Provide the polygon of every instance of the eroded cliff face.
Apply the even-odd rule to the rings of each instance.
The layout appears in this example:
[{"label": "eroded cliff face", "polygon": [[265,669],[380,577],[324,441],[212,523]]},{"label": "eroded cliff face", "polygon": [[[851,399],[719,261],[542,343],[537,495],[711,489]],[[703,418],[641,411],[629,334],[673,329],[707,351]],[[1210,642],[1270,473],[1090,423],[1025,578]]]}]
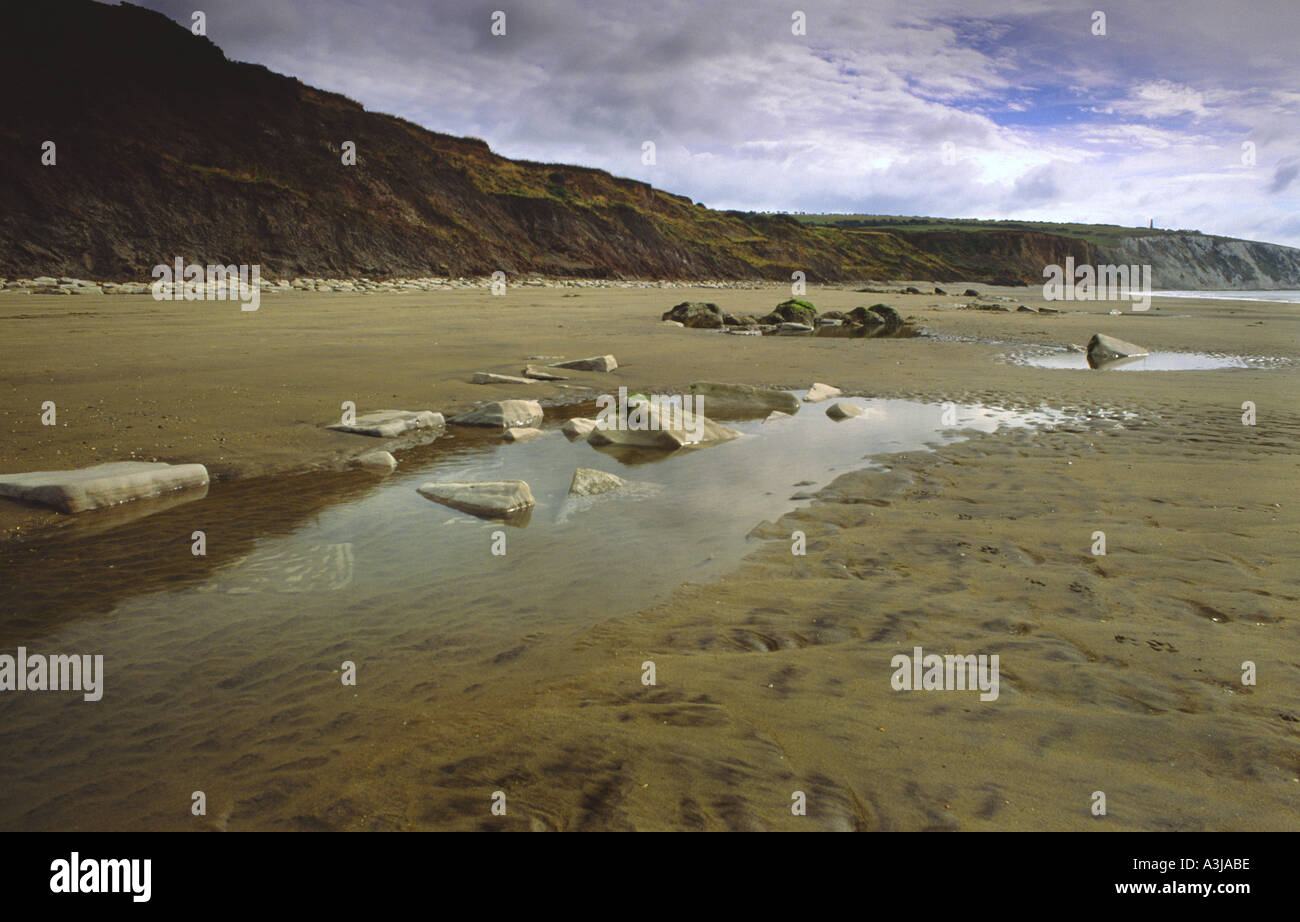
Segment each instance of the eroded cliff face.
[{"label": "eroded cliff face", "polygon": [[[215,45],[153,11],[80,0],[63,0],[10,10],[0,37],[0,82],[13,88],[0,123],[0,277],[53,275],[105,280],[148,280],[153,267],[182,258],[190,263],[259,265],[264,278],[522,275],[658,279],[789,279],[798,270],[811,282],[899,279],[1041,285],[1044,266],[1065,263],[1152,263],[1160,287],[1300,287],[1300,250],[1195,235],[1135,238],[1109,253],[1064,234],[990,228],[950,233],[806,226],[790,216],[715,211],[646,184],[585,167],[517,161],[498,156],[481,140],[438,134],[257,66],[229,61]],[[355,163],[344,163],[344,141],[355,143]],[[53,165],[41,161],[45,143],[55,143]]]},{"label": "eroded cliff face", "polygon": [[1271,244],[1196,234],[1171,234],[1166,235],[1124,238],[1118,246],[1099,248],[1098,260],[1102,263],[1152,265],[1153,287],[1160,289],[1300,289],[1300,249]]}]

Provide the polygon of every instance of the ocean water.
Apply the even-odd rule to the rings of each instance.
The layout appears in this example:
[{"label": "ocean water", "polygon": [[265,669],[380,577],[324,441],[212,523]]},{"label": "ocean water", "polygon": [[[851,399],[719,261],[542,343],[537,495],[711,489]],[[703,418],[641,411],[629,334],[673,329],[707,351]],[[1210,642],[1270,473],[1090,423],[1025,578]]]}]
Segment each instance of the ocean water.
[{"label": "ocean water", "polygon": [[1187,290],[1155,290],[1152,295],[1159,297],[1256,301],[1300,304],[1300,290],[1207,290],[1203,291]]}]

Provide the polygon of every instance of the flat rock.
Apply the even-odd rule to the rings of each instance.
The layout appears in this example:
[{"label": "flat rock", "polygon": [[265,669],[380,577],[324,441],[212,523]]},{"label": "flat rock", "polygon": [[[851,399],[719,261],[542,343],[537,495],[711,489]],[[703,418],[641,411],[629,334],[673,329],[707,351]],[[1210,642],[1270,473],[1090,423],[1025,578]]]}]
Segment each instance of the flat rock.
[{"label": "flat rock", "polygon": [[507,429],[503,435],[504,441],[511,442],[520,442],[529,440],[544,435],[543,430],[537,428],[527,427],[517,427]]},{"label": "flat rock", "polygon": [[[612,445],[659,449],[670,451],[689,446],[706,445],[727,441],[739,437],[740,433],[706,418],[701,414],[696,414],[687,422],[678,412],[671,413],[672,419],[663,419],[658,405],[649,405],[643,409],[647,425],[643,428],[632,428],[624,429],[595,427],[588,436],[588,443],[597,446]],[[673,428],[674,423],[684,424]]]},{"label": "flat rock", "polygon": [[503,430],[512,428],[533,427],[542,421],[543,411],[538,401],[528,400],[507,400],[488,403],[452,418],[450,422],[455,425],[497,428]]},{"label": "flat rock", "polygon": [[520,377],[482,372],[474,374],[470,383],[481,384],[516,384],[532,385],[537,381],[529,377]]},{"label": "flat rock", "polygon": [[524,369],[522,373],[525,378],[544,381],[558,381],[569,380],[564,376],[557,375],[538,367],[534,365],[527,365]]},{"label": "flat rock", "polygon": [[528,484],[520,480],[472,482],[428,482],[418,487],[418,492],[429,499],[447,506],[482,517],[495,518],[506,518],[520,514],[532,508],[536,504]]},{"label": "flat rock", "polygon": [[803,398],[803,402],[818,402],[835,397],[841,396],[843,392],[838,388],[822,383],[814,383]]},{"label": "flat rock", "polygon": [[431,411],[380,410],[356,417],[353,424],[334,424],[327,427],[332,430],[383,438],[391,438],[416,430],[439,430],[445,428],[445,421],[442,414]]},{"label": "flat rock", "polygon": [[837,402],[826,409],[826,415],[832,419],[837,421],[859,416],[863,415],[863,409],[855,405],[842,402]]},{"label": "flat rock", "polygon": [[1146,356],[1150,353],[1146,348],[1103,334],[1098,333],[1093,335],[1088,344],[1086,351],[1089,366],[1095,369],[1105,365]]},{"label": "flat rock", "polygon": [[813,332],[814,328],[808,324],[796,322],[781,322],[778,326],[779,332],[793,332],[804,333]]},{"label": "flat rock", "polygon": [[593,469],[580,468],[575,471],[569,490],[569,495],[586,496],[596,495],[613,491],[621,488],[627,483],[622,478],[609,473]]},{"label": "flat rock", "polygon": [[690,394],[704,398],[702,409],[705,413],[719,414],[728,412],[765,415],[773,409],[793,414],[798,412],[800,402],[793,394],[783,391],[743,385],[708,382],[697,382],[690,386]]},{"label": "flat rock", "polygon": [[605,372],[611,372],[619,366],[613,355],[603,355],[554,363],[549,367],[554,367],[588,371]]},{"label": "flat rock", "polygon": [[560,429],[571,441],[587,438],[597,427],[597,420],[582,418],[573,418],[566,421]]},{"label": "flat rock", "polygon": [[42,471],[0,476],[0,495],[45,505],[66,513],[76,513],[135,500],[160,496],[174,491],[207,487],[209,480],[207,469],[201,464],[171,464],[160,462],[127,461],[106,463],[78,470]]},{"label": "flat rock", "polygon": [[354,466],[359,469],[380,473],[390,473],[396,470],[397,464],[396,458],[389,451],[375,451],[358,456],[354,461]]}]

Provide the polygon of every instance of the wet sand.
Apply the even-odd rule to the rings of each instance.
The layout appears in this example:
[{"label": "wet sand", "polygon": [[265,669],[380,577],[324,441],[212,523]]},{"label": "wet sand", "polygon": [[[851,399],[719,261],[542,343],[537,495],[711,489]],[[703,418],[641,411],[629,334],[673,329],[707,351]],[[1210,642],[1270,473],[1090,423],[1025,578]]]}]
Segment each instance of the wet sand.
[{"label": "wet sand", "polygon": [[[527,355],[617,355],[614,375],[575,374],[569,384],[659,392],[704,379],[799,387],[823,380],[855,394],[1133,414],[1039,433],[1008,432],[884,460],[888,471],[844,474],[810,506],[755,530],[756,548],[738,570],[714,582],[681,584],[666,602],[580,628],[547,631],[544,618],[520,638],[384,636],[385,663],[353,698],[322,662],[339,651],[297,648],[292,634],[258,632],[253,610],[227,624],[176,625],[197,635],[252,624],[241,643],[275,649],[275,668],[247,675],[237,646],[226,660],[194,664],[194,687],[140,695],[129,718],[105,719],[92,738],[51,729],[32,754],[64,767],[103,755],[95,779],[34,764],[10,766],[23,791],[0,800],[2,828],[435,829],[1291,829],[1300,828],[1300,636],[1295,625],[1300,520],[1294,508],[1300,426],[1294,368],[1121,374],[1029,368],[999,361],[1025,344],[1084,343],[1095,330],[1163,349],[1300,358],[1300,316],[1291,305],[1157,300],[1150,314],[1043,315],[954,310],[971,299],[810,290],[820,310],[888,302],[943,339],[867,340],[729,336],[665,327],[657,317],[680,300],[711,300],[730,310],[760,312],[785,296],[782,290],[518,290],[498,299],[484,293],[267,296],[255,315],[219,303],[176,306],[136,297],[0,299],[0,327],[10,348],[0,412],[0,472],[75,466],[132,456],[207,463],[225,479],[319,464],[373,442],[324,430],[345,399],[359,407],[454,410],[521,391],[466,383],[475,370],[517,374]],[[999,653],[1002,691],[995,703],[964,692],[894,692],[890,658],[917,645],[932,653]],[[207,704],[228,694],[231,717],[218,733],[177,713],[197,687]],[[57,724],[60,703],[50,701],[7,728],[15,740]],[[53,517],[6,502],[4,525],[30,532]],[[149,755],[150,777],[110,767],[119,747]],[[190,817],[184,807],[196,787],[213,787],[208,817]],[[540,383],[525,390],[542,400],[569,401],[580,393]],[[39,427],[42,400],[59,405],[58,430]],[[153,709],[165,710],[155,727],[120,738]],[[807,556],[789,553],[794,528],[808,534]],[[791,792],[807,793],[808,816],[791,815]],[[495,790],[508,793],[506,817],[487,810]],[[1107,556],[1088,553],[1096,529],[1108,534]],[[1092,793],[1106,792],[1108,816],[1091,816]],[[1258,426],[1242,426],[1241,403],[1258,405]],[[1242,662],[1256,663],[1258,685],[1241,685]],[[641,685],[643,662],[655,662],[658,685]],[[150,669],[149,637],[141,633],[141,671]],[[24,602],[8,600],[9,637]],[[221,765],[221,785],[195,773]],[[61,635],[77,650],[75,624]]]}]

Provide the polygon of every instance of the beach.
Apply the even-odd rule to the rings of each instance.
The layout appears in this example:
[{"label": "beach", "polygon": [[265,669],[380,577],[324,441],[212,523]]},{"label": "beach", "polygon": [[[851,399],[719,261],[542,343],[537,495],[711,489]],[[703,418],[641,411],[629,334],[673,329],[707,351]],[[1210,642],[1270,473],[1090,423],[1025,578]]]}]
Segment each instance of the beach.
[{"label": "beach", "polygon": [[[822,312],[884,302],[928,334],[914,338],[748,337],[666,326],[659,317],[680,301],[713,301],[728,312],[765,314],[790,288],[522,288],[389,294],[275,293],[254,312],[223,302],[160,302],[136,296],[0,297],[0,325],[9,349],[0,404],[0,474],[134,459],[205,463],[214,479],[207,498],[114,527],[0,500],[1,568],[22,589],[4,600],[4,649],[110,650],[108,691],[99,703],[53,697],[4,701],[0,829],[561,829],[1164,830],[1295,829],[1300,822],[1300,711],[1296,491],[1300,420],[1294,364],[1300,356],[1300,312],[1286,303],[1157,297],[1150,312],[1110,315],[1111,303],[1052,304],[1063,313],[1016,312],[1044,305],[1040,289],[979,287],[984,296],[880,294],[811,286],[806,295]],[[822,381],[859,397],[1064,414],[1055,425],[976,433],[920,451],[864,451],[859,462],[807,487],[813,497],[747,523],[743,559],[719,572],[656,566],[652,534],[636,580],[611,572],[560,610],[530,605],[526,587],[492,599],[508,616],[488,629],[464,610],[442,613],[429,586],[425,627],[404,597],[368,596],[374,607],[336,612],[339,595],[256,592],[234,579],[220,605],[187,612],[169,592],[222,583],[269,533],[289,533],[375,486],[343,466],[377,441],[327,430],[342,406],[459,412],[482,400],[537,398],[553,413],[618,389],[675,394],[700,380],[800,389]],[[1049,369],[1013,359],[1088,341],[1097,331],[1160,350],[1247,357],[1246,367],[1168,372]],[[899,691],[891,685],[894,656],[925,653],[999,655],[1002,682],[995,701],[967,691]],[[470,384],[476,371],[518,375],[525,364],[611,354],[619,368],[524,386]],[[200,567],[184,555],[205,507],[229,510],[208,532],[239,535]],[[558,596],[588,561],[530,575]],[[339,686],[339,664],[364,652],[358,687]],[[72,609],[45,583],[63,574],[79,584]],[[487,557],[458,578],[493,588]],[[163,522],[182,558],[159,562]],[[192,816],[187,805],[194,790],[208,791],[208,815]],[[43,402],[56,403],[58,425],[41,426]],[[806,555],[791,554],[792,532],[806,534]],[[503,816],[488,809],[498,790],[510,803]],[[789,492],[807,478],[792,464]],[[790,810],[801,791],[807,815]]]}]

